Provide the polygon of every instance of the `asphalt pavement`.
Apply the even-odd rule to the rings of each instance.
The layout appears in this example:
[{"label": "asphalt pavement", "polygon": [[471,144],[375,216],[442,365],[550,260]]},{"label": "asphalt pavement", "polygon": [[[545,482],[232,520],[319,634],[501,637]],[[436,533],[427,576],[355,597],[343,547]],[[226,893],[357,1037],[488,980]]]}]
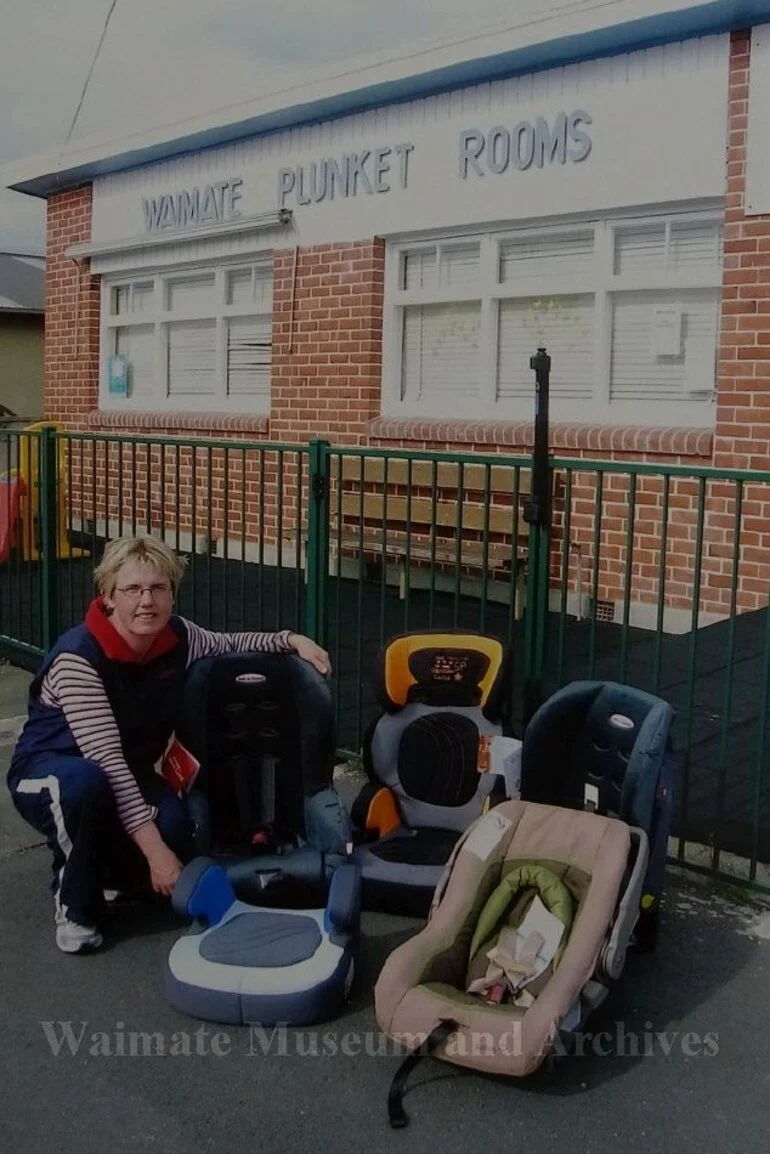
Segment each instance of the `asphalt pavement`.
[{"label": "asphalt pavement", "polygon": [[[172,1154],[294,1154],[434,1150],[442,1153],[522,1151],[526,1154],[707,1151],[742,1154],[767,1150],[770,1109],[770,907],[671,871],[657,953],[630,957],[625,973],[581,1040],[579,1053],[523,1082],[480,1076],[429,1058],[412,1073],[404,1103],[412,1124],[404,1131],[389,1130],[386,1108],[388,1086],[401,1058],[377,1031],[371,993],[387,953],[420,927],[414,920],[365,913],[357,983],[343,1016],[313,1029],[287,1031],[206,1025],[172,1010],[163,993],[165,957],[185,926],[165,905],[133,906],[114,913],[103,950],[87,957],[61,955],[54,945],[48,854],[37,835],[16,816],[4,787],[0,793],[0,972],[2,976],[0,1070],[0,1150],[40,1154],[97,1154],[107,1150]],[[0,760],[5,768],[22,714],[29,676],[5,665],[0,668]],[[346,799],[355,792],[356,781],[341,775],[337,784]]]}]

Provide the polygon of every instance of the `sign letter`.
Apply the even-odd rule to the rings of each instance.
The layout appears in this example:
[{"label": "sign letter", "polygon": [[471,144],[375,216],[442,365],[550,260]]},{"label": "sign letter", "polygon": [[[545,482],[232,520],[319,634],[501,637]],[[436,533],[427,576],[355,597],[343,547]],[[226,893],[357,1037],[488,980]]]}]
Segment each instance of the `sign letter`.
[{"label": "sign letter", "polygon": [[487,135],[487,162],[490,173],[499,174],[504,172],[508,166],[510,157],[510,136],[508,130],[501,126],[495,126]]},{"label": "sign letter", "polygon": [[561,113],[557,116],[553,133],[550,132],[547,122],[543,117],[537,117],[535,131],[536,163],[538,167],[544,167],[546,160],[551,164],[555,159],[562,164],[566,163],[567,119],[565,113]]},{"label": "sign letter", "polygon": [[569,116],[569,133],[570,139],[577,148],[571,148],[569,154],[574,163],[580,162],[588,156],[591,150],[592,142],[587,133],[578,127],[581,124],[592,125],[592,117],[586,112],[578,109]]},{"label": "sign letter", "polygon": [[396,146],[394,151],[400,157],[399,180],[399,184],[402,189],[407,188],[408,170],[408,157],[415,147],[413,143],[404,143]]},{"label": "sign letter", "polygon": [[390,190],[390,185],[384,180],[384,176],[389,172],[390,166],[388,159],[392,150],[388,147],[381,147],[375,150],[374,157],[374,188],[376,192],[386,192]]},{"label": "sign letter", "polygon": [[278,189],[279,203],[281,208],[285,207],[286,196],[294,189],[295,181],[295,173],[293,168],[284,167],[279,170],[278,179]]},{"label": "sign letter", "polygon": [[163,197],[159,197],[149,199],[143,198],[143,208],[146,231],[153,231],[159,228],[160,224],[160,218],[163,201]]},{"label": "sign letter", "polygon": [[350,178],[351,194],[355,196],[358,190],[358,177],[360,176],[364,190],[370,195],[373,190],[371,184],[365,170],[364,165],[372,153],[368,149],[358,153],[351,154],[350,170]]},{"label": "sign letter", "polygon": [[479,176],[484,175],[483,171],[477,160],[485,148],[484,136],[476,130],[463,130],[460,135],[459,166],[459,174],[464,180],[467,176],[469,163]]}]

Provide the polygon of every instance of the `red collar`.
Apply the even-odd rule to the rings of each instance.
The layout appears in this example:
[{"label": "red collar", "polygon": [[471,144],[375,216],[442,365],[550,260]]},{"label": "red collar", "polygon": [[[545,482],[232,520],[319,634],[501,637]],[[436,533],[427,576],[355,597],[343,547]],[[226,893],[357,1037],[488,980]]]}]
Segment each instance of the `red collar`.
[{"label": "red collar", "polygon": [[178,637],[168,623],[155,638],[151,647],[144,655],[137,654],[117,631],[111,621],[102,598],[97,596],[91,603],[85,616],[84,623],[88,631],[92,634],[107,657],[112,660],[125,663],[144,664],[168,652],[178,644]]}]

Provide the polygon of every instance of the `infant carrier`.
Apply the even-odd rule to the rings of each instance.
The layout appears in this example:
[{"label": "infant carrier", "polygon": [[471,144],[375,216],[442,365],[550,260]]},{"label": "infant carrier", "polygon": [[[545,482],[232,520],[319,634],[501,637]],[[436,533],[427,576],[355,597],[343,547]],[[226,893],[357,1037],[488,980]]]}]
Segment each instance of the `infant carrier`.
[{"label": "infant carrier", "polygon": [[407,1120],[400,1101],[405,1076],[420,1052],[431,1052],[448,1061],[488,1072],[521,1076],[533,1072],[560,1042],[567,1046],[622,973],[629,944],[651,950],[656,940],[672,805],[673,763],[671,748],[672,708],[664,701],[627,685],[599,682],[575,682],[556,693],[535,713],[523,737],[520,800],[507,801],[477,820],[458,841],[434,895],[427,927],[389,956],[375,990],[377,1021],[392,1039],[421,1037],[421,1047],[407,1059],[393,1081],[389,1102],[390,1124],[401,1127]]},{"label": "infant carrier", "polygon": [[646,835],[616,819],[513,799],[478,819],[459,841],[436,893],[427,927],[389,955],[374,989],[377,1021],[386,1034],[399,1043],[418,1047],[405,1061],[392,1083],[388,1106],[393,1127],[408,1123],[400,1101],[405,1078],[420,1053],[431,1053],[455,1064],[490,1073],[522,1077],[535,1071],[560,1040],[576,1033],[606,996],[610,983],[620,977],[639,904],[648,853]]}]

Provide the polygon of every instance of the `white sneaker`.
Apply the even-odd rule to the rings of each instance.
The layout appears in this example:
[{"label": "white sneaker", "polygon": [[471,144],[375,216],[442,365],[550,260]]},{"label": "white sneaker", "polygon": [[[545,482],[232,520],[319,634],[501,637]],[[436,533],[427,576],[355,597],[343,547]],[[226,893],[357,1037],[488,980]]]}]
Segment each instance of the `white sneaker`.
[{"label": "white sneaker", "polygon": [[72,921],[59,912],[56,913],[56,944],[61,951],[68,953],[79,953],[98,949],[102,944],[103,938],[96,928],[91,926],[84,926]]}]

